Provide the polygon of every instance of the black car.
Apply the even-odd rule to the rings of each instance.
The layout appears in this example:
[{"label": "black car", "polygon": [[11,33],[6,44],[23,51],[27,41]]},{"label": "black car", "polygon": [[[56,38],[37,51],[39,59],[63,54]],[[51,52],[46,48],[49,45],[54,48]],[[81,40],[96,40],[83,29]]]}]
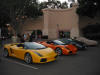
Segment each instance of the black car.
[{"label": "black car", "polygon": [[87,47],[88,46],[84,43],[77,40],[64,38],[62,39],[58,39],[61,41],[67,44],[71,44],[77,47],[79,51],[80,50],[85,50]]}]

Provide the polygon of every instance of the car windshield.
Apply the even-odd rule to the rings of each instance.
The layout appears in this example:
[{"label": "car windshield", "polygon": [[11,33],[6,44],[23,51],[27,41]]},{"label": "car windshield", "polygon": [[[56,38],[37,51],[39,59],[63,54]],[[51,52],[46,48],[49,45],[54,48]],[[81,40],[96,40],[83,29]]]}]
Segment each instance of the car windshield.
[{"label": "car windshield", "polygon": [[60,39],[60,41],[65,42],[63,43],[69,44],[71,41],[67,39]]},{"label": "car windshield", "polygon": [[58,40],[54,40],[53,42],[58,45],[65,45],[65,43],[63,43],[63,42]]},{"label": "car windshield", "polygon": [[45,49],[47,47],[43,45],[35,42],[25,42],[24,44],[24,48],[27,49],[37,49],[35,50],[40,49]]}]

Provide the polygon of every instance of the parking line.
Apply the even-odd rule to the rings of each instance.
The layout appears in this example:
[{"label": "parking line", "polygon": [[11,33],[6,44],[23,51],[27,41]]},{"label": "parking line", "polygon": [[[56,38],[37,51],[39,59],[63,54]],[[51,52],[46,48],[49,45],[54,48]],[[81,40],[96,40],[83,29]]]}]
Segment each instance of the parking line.
[{"label": "parking line", "polygon": [[18,62],[10,60],[5,58],[0,58],[3,60],[9,61],[9,62],[18,64],[23,66],[26,67],[33,69],[39,69],[39,68],[28,65]]}]

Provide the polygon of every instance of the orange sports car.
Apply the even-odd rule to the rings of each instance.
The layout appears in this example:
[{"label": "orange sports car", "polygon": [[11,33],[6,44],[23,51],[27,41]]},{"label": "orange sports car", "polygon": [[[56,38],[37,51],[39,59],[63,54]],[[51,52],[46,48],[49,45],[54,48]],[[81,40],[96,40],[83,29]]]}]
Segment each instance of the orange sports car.
[{"label": "orange sports car", "polygon": [[67,45],[64,43],[58,40],[52,40],[44,42],[39,42],[42,44],[53,49],[54,51],[55,49],[55,52],[59,55],[64,54],[65,55],[76,54],[77,52],[77,47],[71,44]]}]

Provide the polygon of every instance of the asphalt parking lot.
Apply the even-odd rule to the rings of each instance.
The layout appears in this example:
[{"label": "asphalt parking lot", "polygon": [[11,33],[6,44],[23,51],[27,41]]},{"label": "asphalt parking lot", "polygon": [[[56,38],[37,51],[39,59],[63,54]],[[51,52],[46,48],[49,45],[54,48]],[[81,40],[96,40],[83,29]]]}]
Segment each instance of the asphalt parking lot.
[{"label": "asphalt parking lot", "polygon": [[67,56],[63,55],[64,56],[59,56],[56,61],[50,63],[42,64],[33,64],[35,63],[28,65],[30,64],[26,64],[24,61],[14,58],[4,58],[2,55],[2,50],[4,49],[0,48],[0,51],[1,55],[0,53],[1,58],[0,65],[0,75],[100,75],[100,45],[96,47],[90,47],[86,50],[78,51],[77,55],[71,55]]}]

